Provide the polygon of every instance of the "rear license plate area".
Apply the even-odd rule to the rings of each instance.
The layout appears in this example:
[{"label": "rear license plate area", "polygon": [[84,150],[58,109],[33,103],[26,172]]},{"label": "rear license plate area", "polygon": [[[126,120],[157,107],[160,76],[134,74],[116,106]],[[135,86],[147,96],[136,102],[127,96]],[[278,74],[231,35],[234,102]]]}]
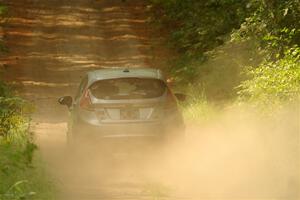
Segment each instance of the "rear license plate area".
[{"label": "rear license plate area", "polygon": [[139,109],[135,108],[127,108],[125,109],[121,109],[120,114],[121,121],[122,120],[130,120],[139,119],[140,117]]}]

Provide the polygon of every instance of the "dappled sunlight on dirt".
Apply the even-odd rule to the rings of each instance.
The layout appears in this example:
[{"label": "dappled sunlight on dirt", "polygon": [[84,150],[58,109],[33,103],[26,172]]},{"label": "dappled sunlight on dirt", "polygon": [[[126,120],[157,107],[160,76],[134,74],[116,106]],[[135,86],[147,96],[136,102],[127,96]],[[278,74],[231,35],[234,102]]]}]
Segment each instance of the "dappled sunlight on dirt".
[{"label": "dappled sunlight on dirt", "polygon": [[[140,55],[139,49],[150,47],[146,45],[137,46],[142,39],[146,42],[148,39],[139,34],[132,31],[131,26],[136,26],[135,30],[142,33],[144,30],[145,19],[139,19],[136,14],[133,18],[127,9],[131,9],[130,3],[124,8],[117,2],[106,5],[107,3],[100,1],[91,2],[87,3],[83,2],[71,2],[61,1],[43,2],[42,4],[17,1],[12,1],[7,4],[12,7],[9,18],[6,22],[10,24],[6,28],[7,45],[10,46],[12,52],[19,52],[17,56],[19,60],[16,64],[15,59],[2,59],[2,62],[12,67],[17,65],[25,59],[28,60],[21,65],[27,65],[27,62],[31,62],[30,58],[31,50],[38,48],[40,54],[34,56],[37,58],[45,58],[45,61],[41,60],[40,63],[48,66],[52,64],[54,65],[47,68],[53,68],[64,65],[70,67],[84,63],[88,63],[87,68],[104,67],[108,64],[112,65],[119,64],[128,66],[132,64],[136,65],[144,63],[144,57]],[[128,60],[114,62],[114,59],[121,55],[126,56]],[[98,59],[104,56],[106,59],[110,58],[107,64]],[[72,55],[80,53],[81,57],[87,55],[79,60]],[[69,52],[63,60],[60,55],[61,53],[65,54]],[[136,62],[129,58],[135,56]],[[42,52],[39,47],[44,45]],[[106,48],[111,45],[116,48]],[[88,54],[93,53],[92,57]],[[131,6],[134,8],[139,6]],[[33,62],[40,62],[38,60]]]}]

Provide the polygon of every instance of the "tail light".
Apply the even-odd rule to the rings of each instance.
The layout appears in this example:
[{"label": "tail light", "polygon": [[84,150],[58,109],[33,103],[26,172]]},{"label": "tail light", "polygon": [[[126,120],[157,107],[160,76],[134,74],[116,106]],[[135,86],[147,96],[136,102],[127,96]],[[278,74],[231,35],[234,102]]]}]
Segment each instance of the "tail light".
[{"label": "tail light", "polygon": [[82,109],[89,110],[93,110],[92,104],[90,96],[90,93],[88,89],[86,90],[85,90],[84,94],[80,101],[80,106]]}]

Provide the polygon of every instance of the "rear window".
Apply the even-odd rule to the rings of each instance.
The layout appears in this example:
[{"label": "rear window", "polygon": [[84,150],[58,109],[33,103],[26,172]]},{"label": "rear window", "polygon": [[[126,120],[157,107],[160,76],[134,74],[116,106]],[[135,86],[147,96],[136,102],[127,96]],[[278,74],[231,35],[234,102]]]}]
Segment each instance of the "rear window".
[{"label": "rear window", "polygon": [[162,96],[166,90],[166,86],[164,82],[160,80],[155,79],[135,78],[122,78],[118,79],[111,79],[98,81],[91,85],[90,88],[91,93],[98,99],[114,100],[125,99],[139,99],[154,98]]}]

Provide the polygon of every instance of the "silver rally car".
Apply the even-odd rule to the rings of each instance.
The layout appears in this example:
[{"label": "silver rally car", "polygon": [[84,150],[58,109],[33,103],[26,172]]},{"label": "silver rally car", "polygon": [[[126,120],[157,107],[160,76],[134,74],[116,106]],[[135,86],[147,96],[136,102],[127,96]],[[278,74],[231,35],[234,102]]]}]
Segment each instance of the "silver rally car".
[{"label": "silver rally car", "polygon": [[177,100],[184,100],[186,95],[180,94],[173,94],[168,86],[166,81],[160,70],[148,68],[130,68],[128,69],[115,68],[111,69],[104,69],[88,72],[83,78],[74,99],[70,96],[65,96],[58,99],[59,103],[68,106],[70,113],[70,118],[68,128],[68,139],[75,139],[84,137],[89,139],[110,138],[134,138],[147,137],[164,139],[169,138],[173,138],[184,135],[184,125],[182,116],[178,109]]}]

